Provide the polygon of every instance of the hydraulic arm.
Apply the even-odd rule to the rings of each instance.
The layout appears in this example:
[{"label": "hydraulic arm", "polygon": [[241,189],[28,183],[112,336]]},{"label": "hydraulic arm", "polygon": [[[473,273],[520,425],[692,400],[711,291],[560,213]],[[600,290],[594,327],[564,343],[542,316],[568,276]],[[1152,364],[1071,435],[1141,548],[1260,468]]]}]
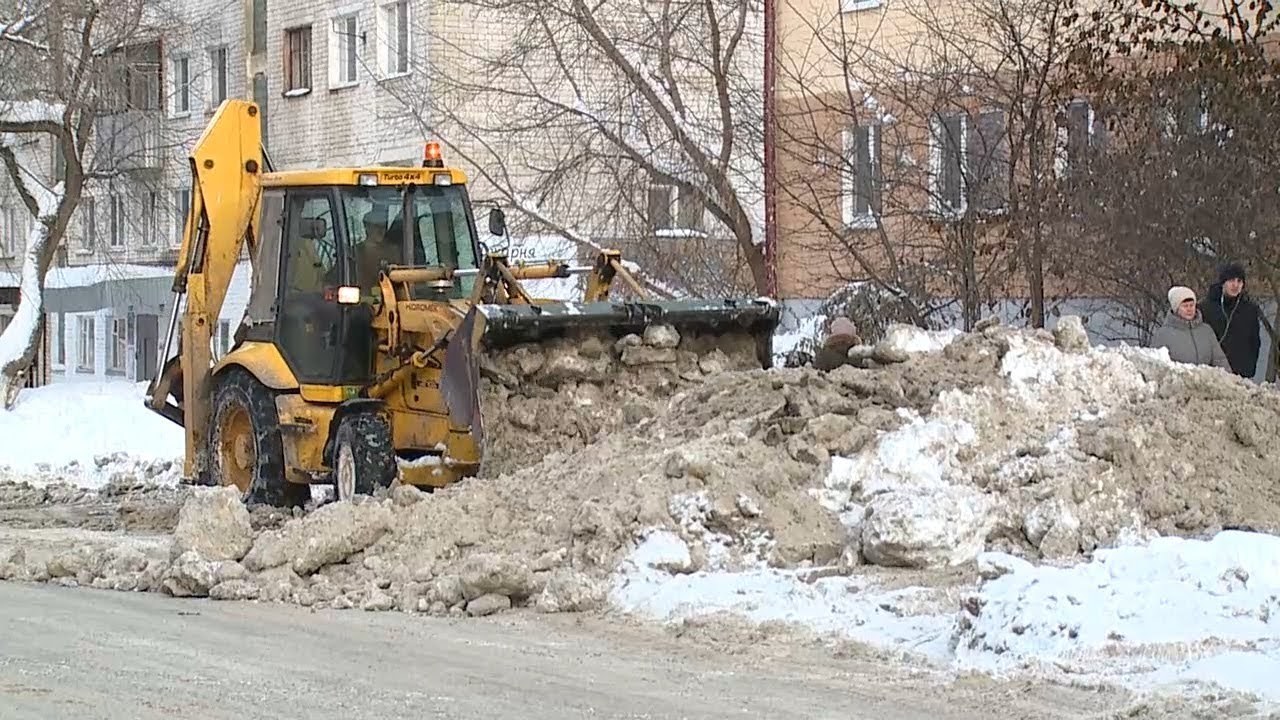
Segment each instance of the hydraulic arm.
[{"label": "hydraulic arm", "polygon": [[[211,341],[238,260],[247,241],[251,253],[256,249],[263,159],[260,122],[256,105],[241,99],[224,101],[190,154],[192,193],[173,284],[174,306],[165,343],[163,370],[153,380],[147,394],[147,406],[184,427],[186,447],[185,475],[193,476],[207,430],[210,397]],[[173,340],[180,325],[177,353],[173,355]],[[170,394],[177,399],[176,405],[169,401]]]}]

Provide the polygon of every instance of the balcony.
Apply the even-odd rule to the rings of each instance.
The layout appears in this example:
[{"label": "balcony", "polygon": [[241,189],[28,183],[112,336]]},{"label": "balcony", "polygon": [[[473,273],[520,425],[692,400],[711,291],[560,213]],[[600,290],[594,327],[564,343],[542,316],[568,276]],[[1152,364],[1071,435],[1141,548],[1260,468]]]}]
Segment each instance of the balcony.
[{"label": "balcony", "polygon": [[101,170],[129,171],[158,170],[163,169],[166,149],[163,142],[163,124],[161,110],[128,110],[122,112],[97,116],[94,123],[95,166]]}]

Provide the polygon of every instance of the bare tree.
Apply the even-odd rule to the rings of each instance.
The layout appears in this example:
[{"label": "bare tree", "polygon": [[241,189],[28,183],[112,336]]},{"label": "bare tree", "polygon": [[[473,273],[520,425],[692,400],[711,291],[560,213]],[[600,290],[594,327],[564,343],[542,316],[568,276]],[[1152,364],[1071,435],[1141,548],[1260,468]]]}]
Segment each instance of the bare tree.
[{"label": "bare tree", "polygon": [[1168,310],[1164,293],[1174,283],[1205,288],[1220,262],[1234,259],[1250,265],[1253,290],[1280,304],[1280,207],[1275,200],[1280,181],[1280,136],[1275,130],[1280,103],[1276,8],[1270,1],[1218,0],[1188,5],[1161,0],[1140,4],[1109,0],[1110,21],[1094,24],[1076,67],[1079,85],[1088,89],[1099,118],[1099,133],[1105,132],[1104,159],[1072,180],[1064,194],[1063,221],[1075,234],[1101,289],[1115,299],[1136,340],[1143,341]]},{"label": "bare tree", "polygon": [[[0,159],[8,182],[32,221],[22,249],[21,296],[15,319],[0,337],[0,400],[10,409],[37,351],[42,325],[44,280],[58,254],[87,187],[94,182],[112,183],[164,149],[157,119],[144,111],[160,107],[163,91],[159,84],[160,45],[154,41],[181,21],[176,14],[156,0],[19,0],[0,4],[0,67],[24,69],[0,75]],[[138,73],[139,68],[154,67],[155,73]],[[131,112],[143,99],[142,113]]]},{"label": "bare tree", "polygon": [[833,280],[874,282],[911,309],[919,323],[957,306],[966,328],[984,312],[1010,296],[1027,296],[1026,315],[1030,324],[1042,327],[1055,301],[1068,297],[1070,253],[1053,239],[1055,178],[1074,91],[1071,68],[1083,21],[1076,0],[977,0],[959,5],[902,0],[882,14],[806,18],[793,38],[785,38],[781,76],[789,98],[780,129],[788,172],[781,185],[803,254],[826,266],[814,270]]},{"label": "bare tree", "polygon": [[761,46],[762,16],[750,0],[674,0],[618,6],[574,0],[448,0],[440,10],[503,29],[502,37],[477,48],[431,26],[417,30],[432,37],[431,70],[421,83],[396,89],[404,119],[444,141],[451,153],[470,167],[486,190],[517,211],[516,227],[562,235],[590,252],[603,244],[620,247],[644,266],[650,286],[666,294],[766,291],[763,239]]}]

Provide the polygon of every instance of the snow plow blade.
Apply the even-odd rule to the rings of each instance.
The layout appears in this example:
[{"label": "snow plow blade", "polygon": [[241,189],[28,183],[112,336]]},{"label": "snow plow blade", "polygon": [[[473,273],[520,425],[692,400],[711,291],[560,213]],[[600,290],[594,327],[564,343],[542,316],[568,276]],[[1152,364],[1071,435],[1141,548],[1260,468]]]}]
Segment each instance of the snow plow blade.
[{"label": "snow plow blade", "polygon": [[485,320],[480,344],[483,351],[496,351],[527,343],[541,343],[556,337],[579,338],[586,334],[595,334],[611,344],[628,335],[643,336],[647,328],[654,326],[669,326],[678,332],[681,347],[711,343],[741,350],[748,342],[753,346],[757,364],[765,369],[771,366],[772,336],[779,321],[779,311],[776,305],[767,301],[719,300],[612,302],[546,302],[535,304],[482,305],[477,308]]},{"label": "snow plow blade", "polygon": [[504,406],[483,407],[493,385],[515,389],[527,384],[553,387],[566,380],[610,383],[631,372],[692,372],[771,368],[772,337],[780,318],[779,308],[769,300],[717,300],[614,302],[552,302],[472,305],[453,334],[446,349],[441,378],[441,389],[453,426],[466,429],[479,447],[485,446],[485,426],[504,417]]}]

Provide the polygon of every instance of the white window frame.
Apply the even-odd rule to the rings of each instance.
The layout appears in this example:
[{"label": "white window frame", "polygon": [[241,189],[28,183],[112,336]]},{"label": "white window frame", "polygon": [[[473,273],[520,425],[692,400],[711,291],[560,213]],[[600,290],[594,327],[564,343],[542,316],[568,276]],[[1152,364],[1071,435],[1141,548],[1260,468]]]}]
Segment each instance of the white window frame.
[{"label": "white window frame", "polygon": [[230,53],[227,44],[209,47],[206,54],[209,66],[207,94],[209,101],[206,111],[211,113],[217,110],[221,103],[231,96],[230,79]]},{"label": "white window frame", "polygon": [[[412,67],[413,39],[412,35],[413,17],[412,7],[407,0],[393,0],[392,2],[378,3],[376,28],[378,59],[377,65],[384,80],[404,76],[410,74]],[[405,26],[403,56],[404,65],[403,69],[396,66],[398,62],[393,64],[393,55],[399,47],[400,34],[399,29],[399,7],[404,7],[404,20]]]},{"label": "white window frame", "polygon": [[126,231],[126,210],[123,196],[118,193],[111,193],[109,203],[109,222],[110,228],[109,243],[111,248],[123,248],[127,246]]},{"label": "white window frame", "polygon": [[18,214],[17,208],[9,205],[0,208],[0,257],[16,257],[20,246],[17,220]]},{"label": "white window frame", "polygon": [[127,318],[113,318],[110,322],[109,345],[107,349],[107,370],[114,373],[122,373],[127,371],[128,345],[128,323]]},{"label": "white window frame", "polygon": [[77,320],[77,369],[92,373],[96,372],[96,317],[92,315],[78,315]]},{"label": "white window frame", "polygon": [[[171,117],[187,117],[191,114],[193,100],[190,56],[184,53],[171,56],[170,63],[170,81],[172,88]],[[180,81],[182,76],[186,76],[184,80]]]},{"label": "white window frame", "polygon": [[190,202],[191,190],[187,188],[179,188],[172,191],[173,211],[171,226],[171,247],[175,248],[180,247],[185,229],[186,217],[190,210]]},{"label": "white window frame", "polygon": [[[656,237],[663,238],[699,238],[706,237],[706,233],[702,226],[706,220],[706,208],[700,208],[698,227],[686,226],[683,222],[683,216],[681,212],[680,186],[655,180],[649,185],[648,192],[652,193],[664,190],[667,196],[668,211],[671,221],[669,225],[663,226],[657,226],[655,218],[651,217],[646,218]],[[649,207],[646,198],[646,212]],[[695,198],[689,202],[697,202]]]},{"label": "white window frame", "polygon": [[232,334],[230,324],[230,320],[220,319],[217,324],[216,330],[211,341],[211,354],[215,362],[221,360],[230,350],[232,339]]},{"label": "white window frame", "polygon": [[884,0],[840,0],[840,6],[841,12],[847,13],[863,11],[878,8],[884,4]]},{"label": "white window frame", "polygon": [[[329,43],[329,89],[340,89],[358,85],[360,74],[360,29],[359,14],[355,12],[349,12],[333,17],[330,24]],[[349,69],[351,77],[346,77]]]},{"label": "white window frame", "polygon": [[[842,161],[840,167],[840,187],[842,222],[845,227],[851,229],[875,229],[878,225],[878,218],[874,208],[875,202],[874,195],[879,192],[883,198],[883,183],[878,188],[873,179],[872,190],[873,197],[868,199],[868,207],[865,213],[858,213],[854,208],[857,154],[854,145],[854,132],[858,127],[846,127],[842,132]],[[876,156],[877,140],[881,134],[881,126],[877,124],[866,125],[868,132],[867,136],[869,167],[874,176],[877,164],[880,159]]]},{"label": "white window frame", "polygon": [[156,192],[148,191],[142,195],[139,201],[141,205],[141,224],[142,228],[140,242],[143,247],[154,247],[158,229],[157,216],[158,197]]},{"label": "white window frame", "polygon": [[[932,112],[929,122],[930,134],[929,153],[929,201],[931,213],[945,217],[961,217],[966,212],[968,199],[965,178],[967,167],[970,126],[968,114],[960,111]],[[960,178],[958,184],[958,204],[953,207],[943,205],[942,190],[943,144],[945,135],[943,121],[957,116],[960,121],[959,156]]]},{"label": "white window frame", "polygon": [[1062,105],[1064,122],[1056,128],[1054,169],[1057,177],[1064,177],[1071,168],[1071,159],[1069,155],[1069,141],[1071,130],[1072,108],[1082,105],[1087,109],[1085,131],[1087,147],[1093,147],[1097,140],[1097,120],[1095,108],[1088,100],[1081,98],[1075,98]]},{"label": "white window frame", "polygon": [[84,254],[90,254],[94,251],[97,239],[96,234],[97,228],[96,219],[96,198],[86,194],[81,201],[81,220],[82,224],[81,231],[81,246],[77,253]]}]

